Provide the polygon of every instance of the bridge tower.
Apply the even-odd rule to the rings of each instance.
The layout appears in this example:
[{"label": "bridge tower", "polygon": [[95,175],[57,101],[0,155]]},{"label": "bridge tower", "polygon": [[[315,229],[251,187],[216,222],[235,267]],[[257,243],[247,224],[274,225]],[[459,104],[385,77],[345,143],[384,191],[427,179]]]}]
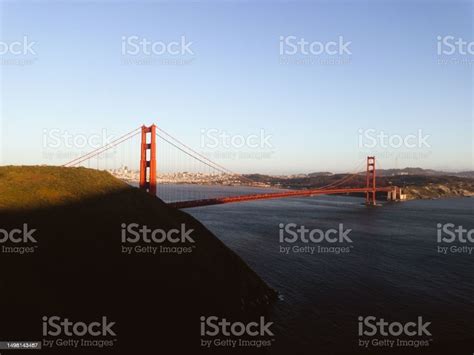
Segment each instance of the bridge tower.
[{"label": "bridge tower", "polygon": [[376,176],[375,157],[373,156],[368,156],[367,159],[366,183],[367,188],[366,197],[366,204],[368,205],[372,205],[372,206],[376,205]]},{"label": "bridge tower", "polygon": [[156,197],[156,127],[154,124],[148,127],[147,128],[144,124],[141,128],[141,147],[140,170],[140,178],[139,187],[144,190]]}]

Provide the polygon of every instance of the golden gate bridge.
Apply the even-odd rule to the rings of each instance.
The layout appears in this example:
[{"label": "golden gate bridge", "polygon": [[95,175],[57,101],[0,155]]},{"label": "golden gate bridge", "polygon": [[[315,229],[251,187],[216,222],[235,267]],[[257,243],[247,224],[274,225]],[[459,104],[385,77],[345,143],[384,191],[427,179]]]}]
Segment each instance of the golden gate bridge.
[{"label": "golden gate bridge", "polygon": [[[368,156],[366,162],[365,177],[363,186],[357,187],[348,184],[360,179],[362,172],[354,172],[324,186],[310,189],[292,190],[282,189],[270,192],[257,192],[251,191],[240,195],[208,196],[209,191],[196,192],[195,189],[186,189],[173,193],[170,188],[164,188],[167,184],[158,184],[160,175],[170,174],[174,171],[175,176],[183,176],[193,174],[199,178],[197,183],[204,185],[208,182],[215,184],[220,184],[233,179],[237,182],[245,182],[250,186],[255,186],[255,181],[232,171],[213,161],[153,124],[149,126],[142,126],[115,139],[109,143],[62,165],[66,167],[93,167],[95,162],[96,169],[108,170],[109,161],[100,158],[108,152],[114,150],[112,162],[116,166],[119,153],[116,151],[119,146],[129,145],[128,154],[122,152],[122,160],[138,162],[139,174],[138,187],[155,196],[162,198],[167,204],[176,208],[187,208],[248,201],[335,194],[365,194],[366,205],[371,206],[376,205],[376,193],[386,192],[389,200],[398,200],[401,195],[401,189],[396,186],[377,186],[376,179],[376,160],[374,156]],[[168,183],[168,187],[172,185],[179,190],[179,185]],[[131,143],[138,138],[139,142]],[[158,151],[163,153],[159,155]]]}]

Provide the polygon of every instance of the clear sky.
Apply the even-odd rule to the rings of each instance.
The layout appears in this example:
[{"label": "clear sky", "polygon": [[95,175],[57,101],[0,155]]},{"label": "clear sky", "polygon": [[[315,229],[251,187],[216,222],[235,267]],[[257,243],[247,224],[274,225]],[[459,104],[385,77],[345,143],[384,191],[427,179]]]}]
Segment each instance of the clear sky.
[{"label": "clear sky", "polygon": [[[351,170],[368,154],[377,154],[383,168],[412,166],[454,170],[473,170],[473,132],[472,115],[474,53],[438,54],[438,36],[473,41],[473,4],[467,1],[288,1],[166,2],[134,1],[115,3],[104,1],[72,2],[5,2],[1,3],[1,42],[7,45],[28,38],[34,53],[1,53],[1,164],[61,164],[63,160],[45,158],[45,152],[53,149],[43,142],[57,131],[89,136],[105,131],[117,137],[144,123],[155,123],[184,142],[206,154],[234,151],[252,153],[248,159],[216,158],[219,163],[239,172],[284,173]],[[281,53],[281,40],[289,36],[311,42],[346,41],[350,53]],[[135,38],[168,44],[184,37],[192,53],[123,54],[123,42]],[[227,148],[222,140],[211,148],[215,132],[244,137],[255,135],[270,136],[262,147]],[[424,136],[415,148],[410,144],[397,147],[397,137],[411,139],[411,135]],[[382,131],[395,140],[386,147],[379,139],[372,148],[373,137]],[[138,59],[153,60],[153,64],[145,65]],[[63,142],[57,150],[70,150]],[[23,66],[10,60],[25,61]]]}]

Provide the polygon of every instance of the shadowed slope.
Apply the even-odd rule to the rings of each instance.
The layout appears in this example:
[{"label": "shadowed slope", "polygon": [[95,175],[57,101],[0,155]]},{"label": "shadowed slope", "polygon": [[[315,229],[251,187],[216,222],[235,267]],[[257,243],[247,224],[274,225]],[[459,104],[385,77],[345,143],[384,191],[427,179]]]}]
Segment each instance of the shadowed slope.
[{"label": "shadowed slope", "polygon": [[[158,348],[167,348],[169,354],[182,349],[199,350],[200,315],[226,316],[235,319],[259,317],[275,294],[247,265],[195,219],[183,212],[170,208],[160,200],[115,179],[107,173],[82,169],[38,167],[0,167],[1,206],[0,219],[1,228],[8,230],[22,227],[25,222],[35,235],[34,253],[2,253],[0,259],[1,280],[0,285],[0,302],[9,308],[2,312],[0,326],[1,340],[21,339],[26,340],[42,339],[42,317],[55,315],[79,321],[93,321],[105,316],[116,323],[117,343],[110,351],[115,354],[125,353],[132,348],[140,349],[139,354],[155,353]],[[190,248],[190,253],[139,253],[128,255],[122,253],[121,231],[123,223],[145,225],[151,229],[180,229],[182,224],[194,231],[190,234],[195,243],[186,242],[183,246]],[[126,246],[150,247],[149,243],[140,242]],[[160,245],[173,248],[177,245],[167,242]],[[2,246],[20,246],[6,242]],[[86,349],[90,355],[96,349]]]}]

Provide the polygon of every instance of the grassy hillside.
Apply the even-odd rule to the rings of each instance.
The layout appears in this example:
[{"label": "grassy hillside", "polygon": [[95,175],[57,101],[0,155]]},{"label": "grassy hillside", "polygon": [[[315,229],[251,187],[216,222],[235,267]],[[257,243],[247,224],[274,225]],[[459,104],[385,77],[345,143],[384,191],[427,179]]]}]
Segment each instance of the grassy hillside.
[{"label": "grassy hillside", "polygon": [[[28,224],[29,228],[36,229],[34,236],[37,241],[35,252],[22,254],[0,253],[0,303],[8,306],[3,308],[0,329],[3,339],[42,339],[41,317],[55,315],[82,321],[94,320],[106,316],[117,323],[117,344],[112,354],[131,353],[149,354],[156,353],[158,338],[161,348],[173,348],[175,352],[194,353],[199,347],[200,315],[225,316],[232,319],[252,319],[266,310],[275,293],[236,255],[195,219],[184,212],[170,208],[159,199],[119,181],[107,173],[79,168],[39,167],[0,167],[0,227],[9,230]],[[185,243],[193,252],[178,254],[122,254],[121,233],[123,224],[138,223],[152,229],[179,229],[182,224],[193,231],[194,244]],[[146,247],[151,245],[140,241],[137,246]],[[170,242],[161,244],[165,247],[176,246]],[[67,349],[64,353],[75,354],[74,350]]]},{"label": "grassy hillside", "polygon": [[94,196],[106,194],[117,190],[126,188],[128,185],[105,172],[83,168],[69,168],[46,166],[6,166],[0,168],[0,209],[20,209],[44,207],[77,201]]}]

